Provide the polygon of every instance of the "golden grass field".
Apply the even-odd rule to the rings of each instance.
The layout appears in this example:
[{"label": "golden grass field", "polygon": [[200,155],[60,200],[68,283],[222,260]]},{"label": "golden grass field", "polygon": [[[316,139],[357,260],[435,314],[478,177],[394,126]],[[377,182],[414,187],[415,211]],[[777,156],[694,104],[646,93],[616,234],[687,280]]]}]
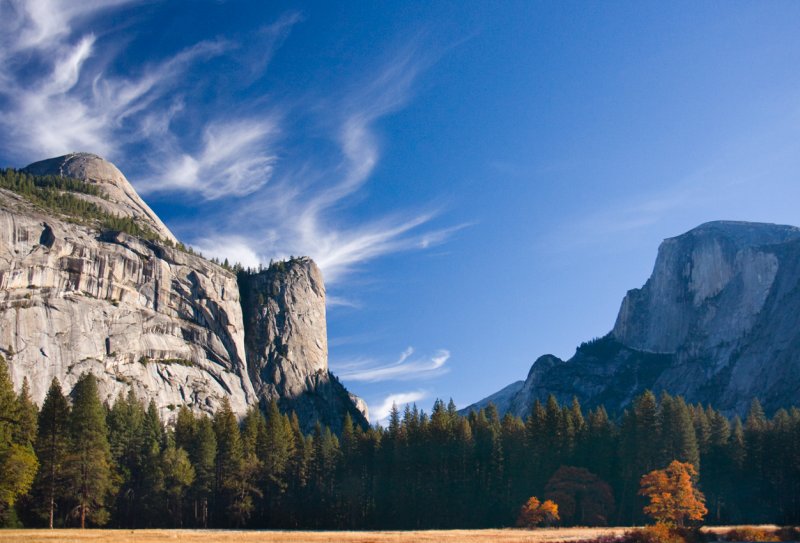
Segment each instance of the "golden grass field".
[{"label": "golden grass field", "polygon": [[14,542],[27,543],[113,543],[159,543],[164,542],[187,543],[339,543],[384,543],[415,542],[436,543],[440,542],[465,543],[489,542],[496,543],[541,543],[561,541],[575,541],[605,534],[623,533],[627,528],[564,528],[527,530],[512,529],[475,530],[386,531],[367,532],[305,531],[239,531],[205,530],[41,530],[0,530],[0,543]]},{"label": "golden grass field", "polygon": [[[343,543],[409,543],[413,542],[434,543],[442,542],[461,543],[545,543],[565,541],[578,541],[605,535],[621,534],[632,528],[553,528],[532,530],[510,529],[468,530],[390,531],[361,532],[309,531],[235,531],[213,530],[52,530],[0,530],[0,543],[18,542],[23,543],[159,543],[163,542],[186,543]],[[725,531],[733,527],[716,527],[707,529],[714,532]],[[759,528],[771,529],[776,526],[760,526]]]}]

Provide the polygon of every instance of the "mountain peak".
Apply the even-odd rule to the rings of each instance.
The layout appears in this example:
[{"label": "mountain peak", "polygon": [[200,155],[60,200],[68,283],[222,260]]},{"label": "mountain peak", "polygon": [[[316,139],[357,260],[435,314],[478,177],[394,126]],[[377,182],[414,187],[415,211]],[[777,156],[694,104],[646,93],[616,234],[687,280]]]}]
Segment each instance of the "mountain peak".
[{"label": "mountain peak", "polygon": [[796,349],[800,342],[800,229],[793,226],[735,221],[711,221],[662,242],[651,276],[642,287],[630,290],[624,298],[612,333],[579,348],[571,359],[563,363],[549,355],[535,361],[522,388],[513,383],[508,394],[498,394],[474,405],[481,406],[491,398],[502,410],[525,416],[536,399],[542,400],[553,394],[562,402],[569,402],[574,394],[586,408],[604,405],[613,413],[621,413],[631,400],[647,389],[683,396],[688,403],[709,403],[729,414],[744,414],[752,398],[759,398],[769,412],[793,404],[800,381],[800,358]]},{"label": "mountain peak", "polygon": [[768,223],[724,220],[717,220],[704,223],[678,236],[666,240],[682,241],[686,239],[709,238],[725,239],[733,243],[738,249],[785,242],[794,239],[800,238],[800,228],[794,226]]},{"label": "mountain peak", "polygon": [[49,175],[75,178],[97,186],[103,193],[103,198],[84,196],[105,210],[115,214],[136,219],[169,241],[177,242],[176,237],[141,198],[127,179],[114,164],[95,154],[86,152],[77,152],[32,163],[22,170],[34,175]]}]

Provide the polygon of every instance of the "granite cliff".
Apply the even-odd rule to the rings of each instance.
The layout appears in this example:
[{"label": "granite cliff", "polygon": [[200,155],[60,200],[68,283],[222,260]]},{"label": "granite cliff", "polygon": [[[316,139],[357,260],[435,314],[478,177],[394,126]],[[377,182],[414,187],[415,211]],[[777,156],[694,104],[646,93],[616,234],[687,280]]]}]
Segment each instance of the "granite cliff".
[{"label": "granite cliff", "polygon": [[478,408],[492,400],[501,411],[526,416],[535,400],[545,400],[550,393],[563,402],[576,395],[585,407],[604,405],[617,414],[636,396],[646,389],[683,395],[690,402],[708,403],[731,414],[743,414],[753,398],[759,398],[768,412],[797,403],[796,392],[800,387],[800,229],[790,226],[740,222],[721,221],[704,224],[684,234],[662,242],[652,274],[643,287],[627,292],[612,331],[605,337],[582,344],[567,362],[548,354],[537,359],[526,378],[466,409]]},{"label": "granite cliff", "polygon": [[[18,387],[27,376],[35,401],[41,402],[53,376],[69,388],[84,371],[97,375],[102,395],[110,402],[130,386],[142,397],[154,399],[165,418],[181,404],[199,411],[213,412],[226,397],[236,413],[243,414],[250,405],[277,399],[286,408],[296,409],[306,430],[318,420],[336,429],[347,411],[360,423],[367,422],[353,399],[328,371],[324,283],[320,271],[309,258],[280,262],[263,272],[237,274],[184,249],[114,165],[92,154],[79,153],[33,163],[22,171],[35,175],[79,179],[92,190],[64,191],[55,197],[78,198],[95,205],[89,220],[56,211],[20,191],[0,188],[0,349],[8,360],[12,377]],[[104,226],[96,216],[130,219],[142,236]]]}]

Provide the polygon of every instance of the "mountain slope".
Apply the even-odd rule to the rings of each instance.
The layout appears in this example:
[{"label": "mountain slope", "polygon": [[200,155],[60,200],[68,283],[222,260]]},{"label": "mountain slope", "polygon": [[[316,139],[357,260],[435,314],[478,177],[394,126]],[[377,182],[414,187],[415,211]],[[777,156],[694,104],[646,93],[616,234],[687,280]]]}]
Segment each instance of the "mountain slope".
[{"label": "mountain slope", "polygon": [[565,362],[551,356],[537,359],[521,389],[497,408],[525,416],[536,399],[544,400],[550,393],[565,402],[575,395],[588,407],[604,404],[611,412],[618,412],[645,389],[683,395],[690,402],[709,403],[729,413],[743,414],[753,397],[758,397],[769,411],[796,403],[795,394],[800,386],[800,228],[769,224],[720,221],[707,223],[661,244],[652,275],[642,288],[629,291],[623,301],[614,328],[608,336],[580,346],[573,357]]},{"label": "mountain slope", "polygon": [[[0,349],[9,361],[12,378],[18,387],[27,376],[35,401],[41,402],[53,376],[69,387],[87,370],[98,376],[101,393],[108,402],[131,387],[142,397],[154,399],[165,418],[183,403],[198,411],[214,412],[226,396],[237,413],[243,414],[250,405],[274,399],[286,400],[305,414],[302,421],[308,430],[317,419],[337,428],[345,412],[359,413],[344,387],[331,391],[319,385],[320,380],[330,379],[327,369],[327,349],[324,288],[320,272],[309,258],[278,263],[283,273],[271,269],[257,274],[235,273],[181,248],[174,236],[142,200],[117,168],[98,156],[80,153],[34,163],[23,171],[56,178],[25,178],[11,190],[0,188]],[[254,294],[288,326],[291,333],[256,333],[254,312],[259,308],[241,303],[240,282],[251,299]],[[258,370],[262,362],[255,353],[287,349],[294,355],[290,359],[273,361],[278,371],[267,374]],[[132,232],[148,232],[144,237],[108,227],[120,223]],[[78,177],[83,183],[60,183],[61,176]],[[258,287],[261,275],[273,277],[268,286]],[[88,209],[74,202],[81,200],[92,204]]]}]

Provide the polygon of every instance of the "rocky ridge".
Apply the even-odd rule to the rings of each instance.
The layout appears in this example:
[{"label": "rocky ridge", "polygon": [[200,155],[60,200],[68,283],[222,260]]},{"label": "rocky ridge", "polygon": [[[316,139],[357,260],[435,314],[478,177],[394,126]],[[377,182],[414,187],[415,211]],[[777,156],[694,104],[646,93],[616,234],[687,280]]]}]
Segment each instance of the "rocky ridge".
[{"label": "rocky ridge", "polygon": [[115,216],[129,217],[158,235],[162,240],[145,240],[122,232],[104,230],[50,213],[10,190],[0,189],[0,349],[8,360],[13,380],[18,387],[26,376],[35,400],[41,402],[52,378],[57,376],[67,388],[86,370],[97,375],[102,395],[110,402],[131,387],[142,397],[154,399],[166,419],[178,406],[186,404],[196,411],[214,412],[226,397],[236,413],[243,414],[250,405],[278,398],[285,407],[297,409],[307,430],[317,419],[337,429],[345,412],[351,412],[359,423],[366,421],[349,394],[328,372],[324,285],[319,270],[310,259],[293,259],[256,274],[234,273],[199,256],[176,248],[176,239],[114,165],[94,155],[79,153],[35,163],[25,169],[35,175],[61,175],[81,179],[100,188],[100,196],[76,194]]},{"label": "rocky ridge", "polygon": [[[549,355],[538,358],[522,385],[494,398],[499,409],[525,417],[536,399],[545,400],[550,393],[563,402],[576,395],[587,408],[602,405],[617,414],[645,389],[683,395],[687,401],[708,403],[731,414],[743,414],[753,398],[759,398],[768,411],[796,404],[796,392],[800,386],[800,229],[790,226],[717,220],[661,243],[652,275],[642,288],[630,290],[624,298],[613,330],[603,338],[583,344],[568,362]],[[477,408],[487,404],[492,396],[466,409]]]}]

